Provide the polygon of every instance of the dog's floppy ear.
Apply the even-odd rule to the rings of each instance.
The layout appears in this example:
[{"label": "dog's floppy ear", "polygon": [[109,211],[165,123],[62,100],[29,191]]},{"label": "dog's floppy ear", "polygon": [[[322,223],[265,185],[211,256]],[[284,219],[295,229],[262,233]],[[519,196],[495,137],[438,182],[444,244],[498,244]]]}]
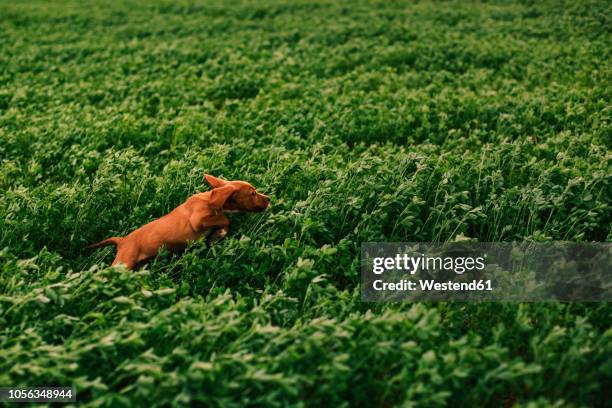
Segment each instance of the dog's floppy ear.
[{"label": "dog's floppy ear", "polygon": [[233,193],[239,189],[232,184],[227,183],[221,187],[215,188],[211,191],[211,194],[209,202],[209,207],[217,210],[221,209],[227,200],[231,195]]},{"label": "dog's floppy ear", "polygon": [[211,175],[205,174],[205,179],[210,186],[214,188],[222,187],[228,183],[227,181],[220,179]]}]

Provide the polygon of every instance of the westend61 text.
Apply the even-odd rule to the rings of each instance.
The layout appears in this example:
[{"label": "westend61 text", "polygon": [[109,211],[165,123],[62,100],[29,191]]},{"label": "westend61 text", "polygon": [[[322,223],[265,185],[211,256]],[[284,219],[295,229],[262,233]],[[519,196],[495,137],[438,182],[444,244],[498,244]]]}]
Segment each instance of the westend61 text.
[{"label": "westend61 text", "polygon": [[397,282],[385,282],[381,280],[375,280],[373,283],[374,290],[379,291],[417,291],[415,290],[427,291],[493,291],[491,280],[473,280],[470,282],[454,282],[450,281],[444,282],[437,282],[433,280],[418,280],[418,286],[417,282],[404,279]]}]

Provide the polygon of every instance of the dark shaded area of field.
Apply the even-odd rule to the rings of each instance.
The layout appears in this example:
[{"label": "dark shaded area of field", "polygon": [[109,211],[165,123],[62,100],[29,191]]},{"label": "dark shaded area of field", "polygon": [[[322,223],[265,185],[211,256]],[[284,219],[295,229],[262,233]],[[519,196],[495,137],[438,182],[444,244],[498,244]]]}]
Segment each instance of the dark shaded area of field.
[{"label": "dark shaded area of field", "polygon": [[[607,304],[367,304],[359,299],[359,250],[361,241],[448,241],[471,238],[480,241],[611,241],[611,3],[607,1],[569,2],[310,2],[40,2],[24,4],[0,0],[0,249],[0,386],[74,385],[86,405],[300,405],[415,406],[606,405],[612,380],[612,308]],[[88,254],[82,247],[111,235],[122,235],[170,210],[190,194],[206,189],[203,173],[246,180],[273,196],[273,208],[262,215],[234,215],[231,236],[213,249],[198,241],[181,257],[162,256],[137,273],[110,269],[111,249]]]}]

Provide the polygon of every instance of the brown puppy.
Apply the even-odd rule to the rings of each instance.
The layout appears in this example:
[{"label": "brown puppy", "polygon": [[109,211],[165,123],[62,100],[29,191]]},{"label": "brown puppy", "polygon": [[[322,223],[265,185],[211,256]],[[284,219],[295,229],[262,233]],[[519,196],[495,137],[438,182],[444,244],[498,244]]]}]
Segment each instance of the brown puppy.
[{"label": "brown puppy", "polygon": [[204,175],[206,180],[213,190],[191,196],[183,203],[166,215],[139,228],[124,237],[112,237],[91,245],[86,248],[96,248],[112,244],[117,246],[117,255],[112,265],[124,264],[128,269],[132,269],[140,262],[156,256],[160,248],[164,245],[170,252],[179,252],[183,250],[189,241],[194,241],[206,235],[213,242],[222,239],[229,232],[229,220],[223,213],[240,211],[255,212],[263,211],[269,206],[270,200],[269,196],[258,193],[249,183],[242,181],[227,181],[208,175]]}]

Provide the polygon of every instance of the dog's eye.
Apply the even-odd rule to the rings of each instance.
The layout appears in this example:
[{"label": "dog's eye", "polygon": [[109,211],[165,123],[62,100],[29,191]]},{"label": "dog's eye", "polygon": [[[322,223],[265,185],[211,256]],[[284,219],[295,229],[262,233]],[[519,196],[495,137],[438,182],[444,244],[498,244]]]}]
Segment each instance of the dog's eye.
[{"label": "dog's eye", "polygon": [[252,196],[255,196],[256,194],[256,193],[254,190],[252,193]]}]

